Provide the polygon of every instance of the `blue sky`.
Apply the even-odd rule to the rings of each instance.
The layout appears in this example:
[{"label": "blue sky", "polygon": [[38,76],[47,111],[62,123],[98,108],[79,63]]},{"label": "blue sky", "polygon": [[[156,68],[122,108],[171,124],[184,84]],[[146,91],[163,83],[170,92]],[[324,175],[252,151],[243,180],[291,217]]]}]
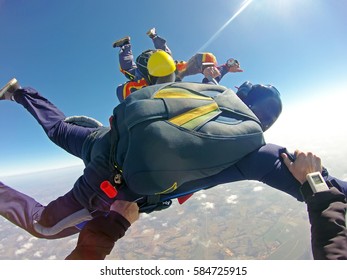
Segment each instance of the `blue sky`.
[{"label": "blue sky", "polygon": [[[217,0],[133,1],[129,2],[110,0],[97,1],[93,0],[55,1],[33,0],[0,0],[0,86],[15,76],[22,85],[34,87],[55,104],[67,115],[87,115],[97,119],[106,125],[113,108],[118,103],[115,94],[115,87],[126,80],[118,70],[118,51],[112,48],[113,41],[126,35],[131,35],[134,55],[152,47],[152,43],[145,33],[150,27],[156,27],[159,34],[166,38],[176,60],[188,60],[197,50],[215,53],[219,63],[224,63],[230,56],[238,59],[245,72],[227,75],[221,83],[232,88],[247,80],[257,83],[273,84],[280,90],[285,106],[312,100],[326,102],[323,96],[331,95],[331,108],[336,101],[334,93],[347,93],[347,47],[346,20],[347,0],[255,0],[251,1],[235,0]],[[0,105],[0,176],[40,169],[75,164],[80,162],[50,142],[34,119],[19,104],[2,101]],[[247,6],[230,24],[224,26],[246,2]],[[190,80],[200,81],[202,77],[198,75]]]}]

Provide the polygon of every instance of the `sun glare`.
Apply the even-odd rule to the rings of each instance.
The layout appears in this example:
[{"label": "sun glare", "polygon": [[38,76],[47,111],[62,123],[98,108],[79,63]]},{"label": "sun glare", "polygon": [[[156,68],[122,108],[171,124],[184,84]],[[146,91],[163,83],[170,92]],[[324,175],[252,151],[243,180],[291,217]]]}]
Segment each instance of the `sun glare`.
[{"label": "sun glare", "polygon": [[197,52],[200,52],[205,50],[220,34],[232,21],[236,18],[251,4],[253,0],[245,0],[241,5],[240,7],[219,29],[205,44],[201,46]]},{"label": "sun glare", "polygon": [[266,11],[269,13],[274,14],[284,21],[294,21],[298,18],[296,16],[298,13],[305,12],[312,9],[317,8],[318,4],[319,4],[317,0],[275,0],[277,1],[271,0],[259,0],[254,2],[254,5],[257,5],[256,9],[259,10]]}]

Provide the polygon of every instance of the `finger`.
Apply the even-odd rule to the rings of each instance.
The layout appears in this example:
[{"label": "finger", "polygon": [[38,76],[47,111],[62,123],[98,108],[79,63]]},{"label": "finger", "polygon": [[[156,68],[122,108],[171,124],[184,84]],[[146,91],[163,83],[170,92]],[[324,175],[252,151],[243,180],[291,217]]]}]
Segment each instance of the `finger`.
[{"label": "finger", "polygon": [[282,153],[281,156],[285,165],[286,165],[289,170],[291,170],[293,162],[291,160],[286,153]]},{"label": "finger", "polygon": [[315,165],[315,169],[319,171],[320,172],[322,172],[322,162],[320,157],[314,155],[314,159],[313,160]]},{"label": "finger", "polygon": [[295,149],[294,154],[295,158],[299,157],[298,156],[301,152],[302,151],[296,150]]}]

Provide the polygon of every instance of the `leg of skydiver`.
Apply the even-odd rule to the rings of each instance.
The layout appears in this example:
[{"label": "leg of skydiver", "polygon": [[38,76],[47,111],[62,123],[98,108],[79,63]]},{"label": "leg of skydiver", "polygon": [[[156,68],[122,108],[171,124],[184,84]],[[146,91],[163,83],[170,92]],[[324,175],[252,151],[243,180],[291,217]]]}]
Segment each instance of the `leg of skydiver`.
[{"label": "leg of skydiver", "polygon": [[132,51],[132,47],[130,43],[130,37],[128,36],[118,40],[113,43],[114,48],[118,47],[120,48],[118,57],[119,61],[120,70],[124,75],[127,79],[131,80],[135,79],[137,66],[136,65]]},{"label": "leg of skydiver", "polygon": [[82,147],[85,140],[96,128],[88,128],[71,124],[64,121],[66,117],[62,112],[49,101],[38,93],[37,91],[31,88],[22,88],[14,91],[13,97],[16,102],[24,106],[27,110],[38,122],[42,127],[51,141],[71,154],[81,158],[82,156]]},{"label": "leg of skydiver", "polygon": [[[2,184],[1,189],[0,202],[1,206],[0,213],[3,216],[36,236],[43,236],[34,232],[33,226],[34,220],[39,222],[40,225],[50,227],[55,225],[66,217],[84,209],[76,200],[71,192],[51,202],[48,206],[44,207],[32,198]],[[78,157],[82,158],[82,147],[85,140],[96,128],[88,128],[75,125],[64,122],[65,115],[50,102],[33,89],[27,88],[23,89],[19,88],[12,93],[12,96],[5,99],[13,100],[22,105],[29,111],[43,128],[49,138],[55,143],[70,153]],[[77,229],[62,231],[59,235],[54,235],[50,238],[62,237],[77,232]]]},{"label": "leg of skydiver", "polygon": [[125,76],[127,78],[130,80],[134,79],[136,75],[136,71],[137,67],[135,61],[134,63],[134,59],[132,51],[131,44],[127,44],[123,46],[122,46],[119,52],[119,59],[120,69],[121,71]]},{"label": "leg of skydiver", "polygon": [[[34,199],[22,193],[11,188],[0,182],[0,214],[9,221],[25,230],[34,236],[40,238],[54,239],[67,237],[80,231],[75,227],[70,227],[65,229],[57,234],[46,236],[37,232],[34,227],[35,221],[40,221],[40,224],[47,226],[52,226],[58,221],[74,212],[81,210],[81,206],[74,198],[71,192],[70,192],[54,201],[50,204],[60,204],[58,210],[50,213],[47,215],[42,215],[45,209],[45,207]],[[45,216],[45,220],[41,219]]]}]

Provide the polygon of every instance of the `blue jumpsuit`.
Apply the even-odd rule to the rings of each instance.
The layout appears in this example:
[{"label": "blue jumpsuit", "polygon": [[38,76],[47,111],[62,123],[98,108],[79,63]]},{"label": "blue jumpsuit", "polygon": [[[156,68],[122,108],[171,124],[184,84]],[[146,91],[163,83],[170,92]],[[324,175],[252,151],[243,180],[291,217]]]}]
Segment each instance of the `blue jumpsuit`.
[{"label": "blue jumpsuit", "polygon": [[[134,56],[133,56],[131,44],[124,44],[120,49],[119,54],[119,58],[120,70],[125,76],[127,78],[130,80],[139,80],[144,77],[143,76],[137,69],[136,63],[134,61]],[[156,36],[152,39],[155,49],[163,50],[170,54],[171,56],[171,51],[167,45],[165,39],[160,37],[161,36]]]},{"label": "blue jumpsuit", "polygon": [[[52,141],[68,152],[82,159],[85,165],[84,172],[74,185],[70,191],[45,206],[41,204],[34,199],[13,189],[0,182],[0,214],[4,217],[33,235],[38,237],[51,239],[64,237],[80,231],[74,225],[53,235],[47,235],[37,232],[33,226],[35,222],[46,227],[52,227],[66,217],[82,209],[97,213],[108,213],[110,204],[115,200],[108,197],[100,188],[100,183],[111,178],[109,160],[111,144],[110,129],[105,127],[93,128],[87,128],[65,122],[65,115],[50,102],[39,94],[36,90],[29,88],[16,90],[14,97],[15,101],[23,106],[38,122]],[[189,182],[181,186],[180,190],[188,193],[195,190],[212,187],[220,184],[244,180],[257,180],[286,193],[302,201],[302,197],[299,190],[300,183],[293,177],[282,161],[280,155],[286,148],[271,144],[267,144],[249,154],[234,165],[215,175],[210,177]],[[332,177],[325,171],[323,175],[336,187],[347,196],[347,182],[343,182]],[[126,192],[121,192],[115,199],[128,199]]]},{"label": "blue jumpsuit", "polygon": [[[116,88],[116,95],[120,101],[124,100],[128,95],[137,90],[149,85],[148,79],[138,70],[136,63],[135,63],[131,44],[124,44],[120,49],[119,54],[119,58],[120,70],[129,81],[124,84],[120,85]],[[165,51],[171,55],[171,51],[167,45],[166,40],[158,36],[156,36],[152,39],[154,44],[155,49],[159,49]]]}]

